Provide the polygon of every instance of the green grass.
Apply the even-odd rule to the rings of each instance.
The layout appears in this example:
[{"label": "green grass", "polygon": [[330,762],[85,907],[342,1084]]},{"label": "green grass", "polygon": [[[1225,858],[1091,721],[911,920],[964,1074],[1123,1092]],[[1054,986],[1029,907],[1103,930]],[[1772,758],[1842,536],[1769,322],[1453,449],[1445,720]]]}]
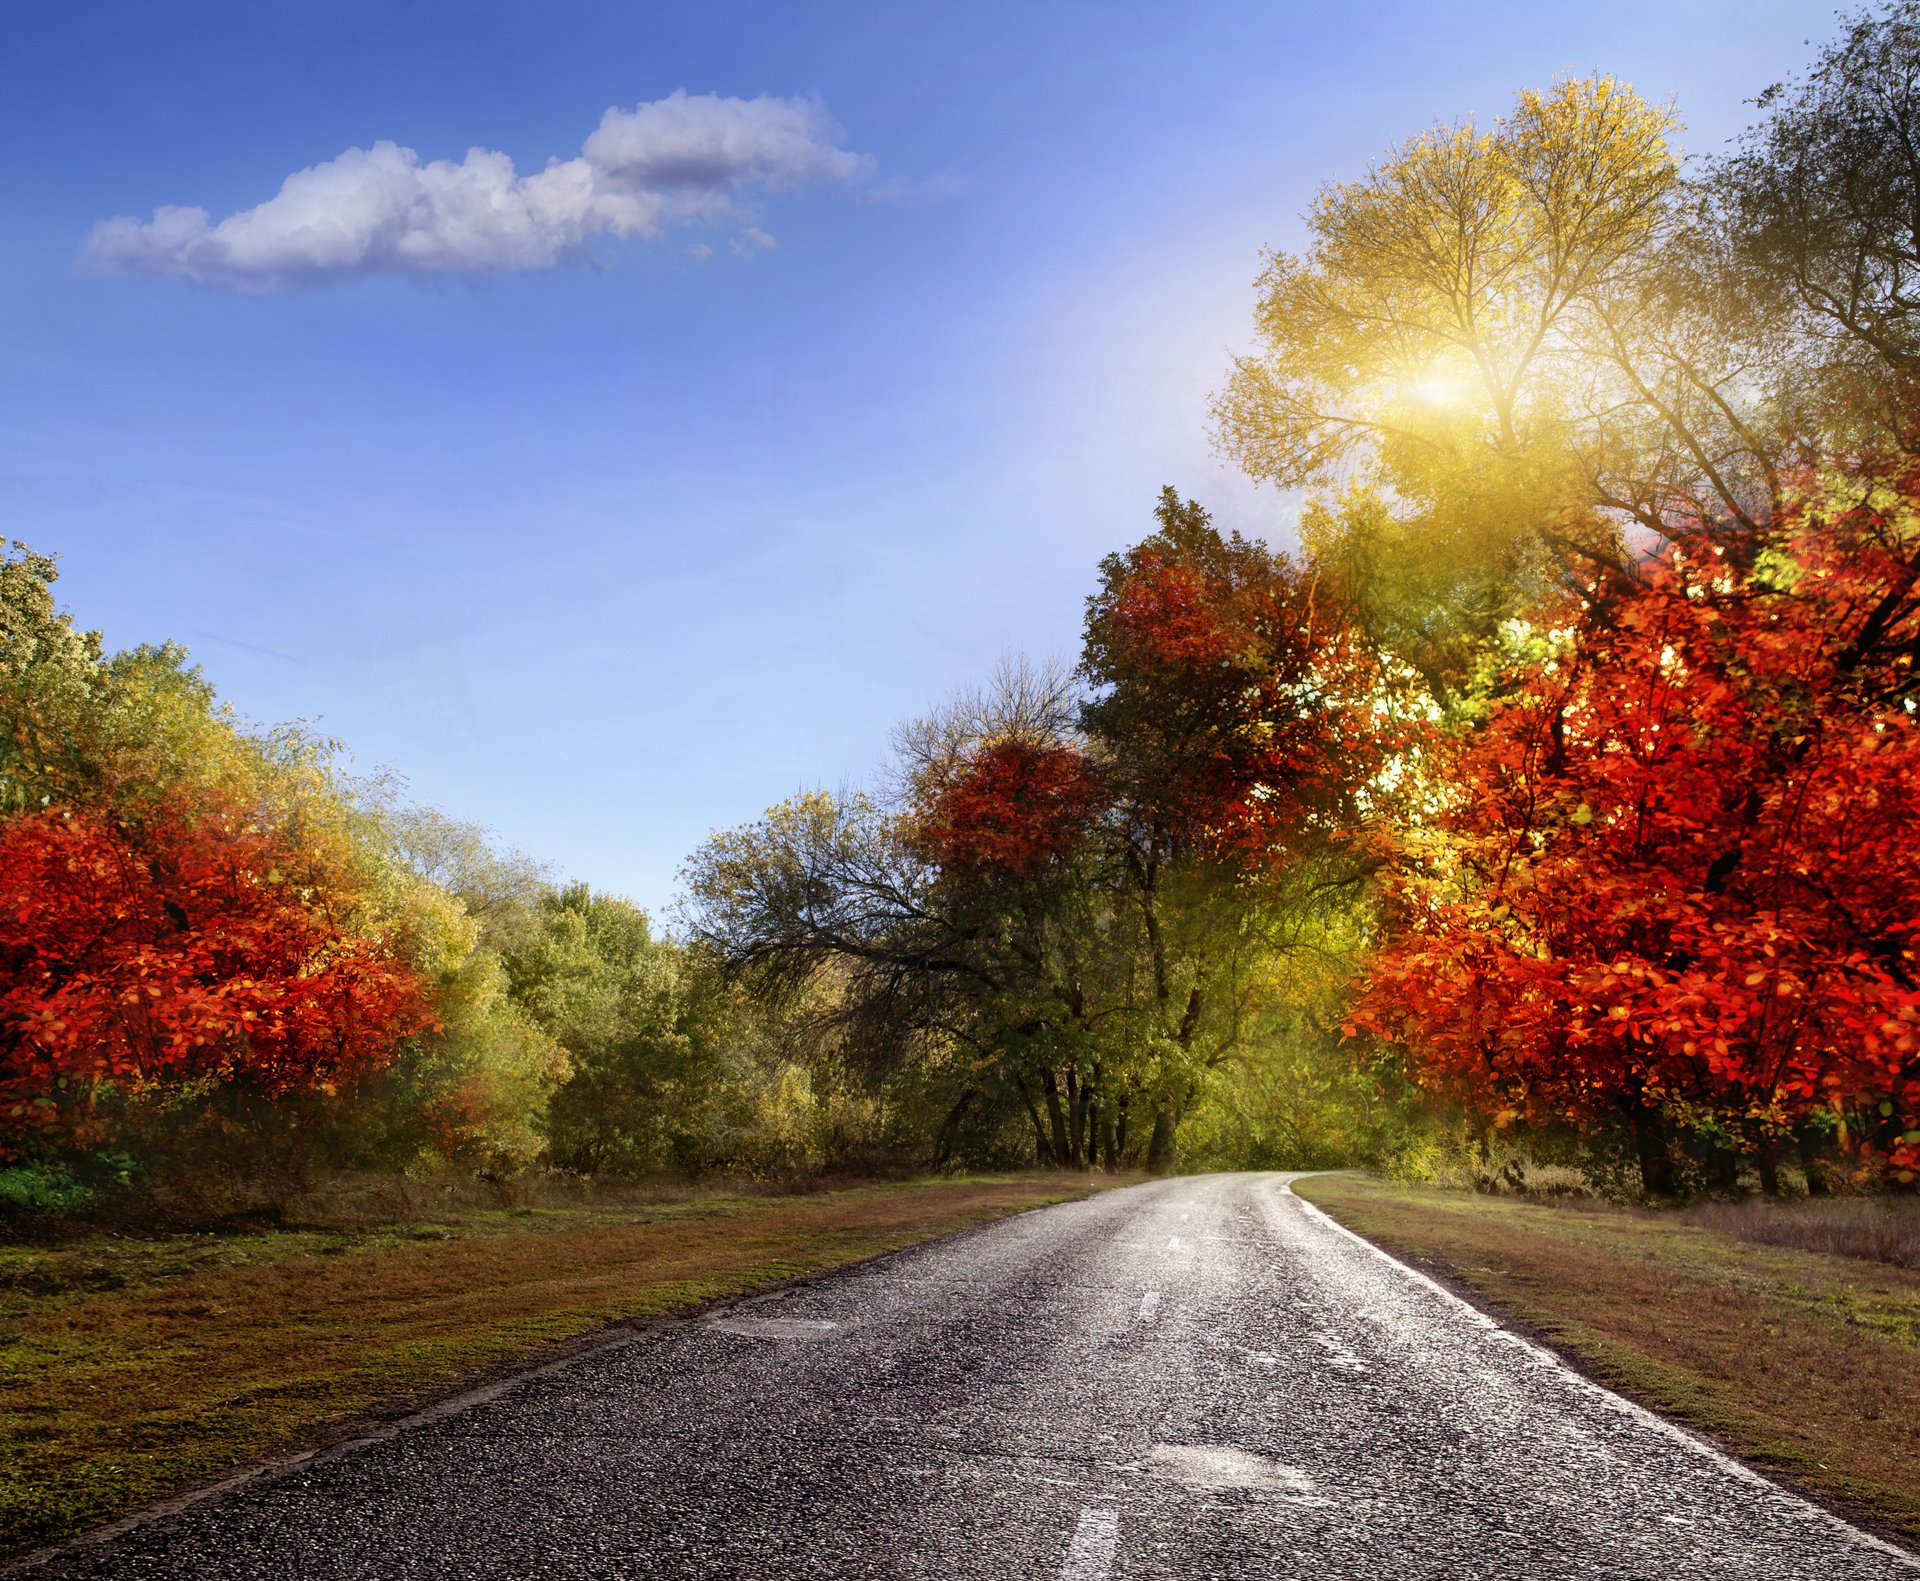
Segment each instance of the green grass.
[{"label": "green grass", "polygon": [[1324,1175],[1296,1182],[1298,1193],[1395,1254],[1459,1286],[1519,1323],[1597,1379],[1707,1434],[1741,1457],[1866,1521],[1913,1539],[1920,1532],[1920,1271],[1849,1256],[1775,1245],[1677,1213],[1572,1205],[1386,1183],[1354,1175]]},{"label": "green grass", "polygon": [[16,1553],[66,1537],[258,1460],[338,1438],[373,1416],[398,1415],[450,1390],[557,1354],[614,1323],[668,1314],[824,1270],[1118,1182],[1040,1175],[866,1185],[793,1197],[719,1196],[627,1205],[469,1212],[430,1222],[361,1228],[142,1237],[100,1236],[59,1246],[0,1246],[0,1554]]}]

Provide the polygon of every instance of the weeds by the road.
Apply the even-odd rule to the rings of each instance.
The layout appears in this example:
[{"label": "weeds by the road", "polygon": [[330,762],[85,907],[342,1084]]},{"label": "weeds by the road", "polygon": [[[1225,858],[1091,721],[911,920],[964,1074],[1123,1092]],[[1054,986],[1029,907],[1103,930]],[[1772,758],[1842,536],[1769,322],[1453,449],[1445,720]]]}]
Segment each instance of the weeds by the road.
[{"label": "weeds by the road", "polygon": [[1390,1251],[1450,1280],[1527,1326],[1597,1379],[1707,1433],[1750,1462],[1769,1469],[1816,1495],[1920,1538],[1920,1416],[1920,1275],[1910,1261],[1912,1222],[1904,1210],[1871,1203],[1727,1206],[1658,1213],[1585,1202],[1570,1206],[1331,1174],[1300,1181],[1295,1190]]},{"label": "weeds by the road", "polygon": [[792,1197],[692,1196],[619,1205],[445,1211],[429,1222],[239,1234],[89,1238],[53,1246],[0,1246],[0,1554],[18,1552],[97,1524],[254,1458],[327,1437],[336,1423],[372,1412],[393,1412],[484,1372],[524,1362],[614,1321],[657,1315],[835,1266],[1117,1182],[1051,1174],[873,1185]]}]

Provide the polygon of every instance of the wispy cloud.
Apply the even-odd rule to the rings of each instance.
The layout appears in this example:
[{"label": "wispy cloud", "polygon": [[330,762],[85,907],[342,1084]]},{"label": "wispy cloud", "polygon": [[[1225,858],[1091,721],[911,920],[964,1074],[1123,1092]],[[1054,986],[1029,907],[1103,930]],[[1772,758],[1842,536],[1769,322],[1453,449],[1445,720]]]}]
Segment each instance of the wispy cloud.
[{"label": "wispy cloud", "polygon": [[595,237],[654,237],[675,223],[739,224],[736,252],[746,255],[775,245],[740,204],[749,195],[827,186],[871,189],[876,175],[873,159],[843,147],[844,135],[815,97],[746,99],[678,92],[659,100],[607,110],[578,155],[523,177],[505,153],[473,147],[461,162],[433,160],[386,140],[289,175],[275,197],[214,223],[204,208],[165,206],[146,221],[120,216],[95,225],[82,250],[81,265],[97,272],[174,279],[250,293],[266,293],[380,275],[423,277],[547,269],[582,258]]},{"label": "wispy cloud", "polygon": [[734,255],[741,257],[750,257],[758,252],[776,249],[778,244],[772,236],[755,226],[749,225],[743,227],[731,245]]}]

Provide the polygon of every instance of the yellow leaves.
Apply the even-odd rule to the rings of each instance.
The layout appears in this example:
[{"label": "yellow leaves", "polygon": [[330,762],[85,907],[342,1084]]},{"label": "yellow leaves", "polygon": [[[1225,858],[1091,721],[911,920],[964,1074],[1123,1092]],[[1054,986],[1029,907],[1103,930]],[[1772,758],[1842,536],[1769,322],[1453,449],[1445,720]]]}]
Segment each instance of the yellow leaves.
[{"label": "yellow leaves", "polygon": [[1514,114],[1501,125],[1500,143],[1513,179],[1530,195],[1538,221],[1578,259],[1582,250],[1605,260],[1646,237],[1660,203],[1678,179],[1678,163],[1667,139],[1679,126],[1673,109],[1647,103],[1624,81],[1596,75],[1560,81],[1545,93],[1525,89],[1517,95]]}]

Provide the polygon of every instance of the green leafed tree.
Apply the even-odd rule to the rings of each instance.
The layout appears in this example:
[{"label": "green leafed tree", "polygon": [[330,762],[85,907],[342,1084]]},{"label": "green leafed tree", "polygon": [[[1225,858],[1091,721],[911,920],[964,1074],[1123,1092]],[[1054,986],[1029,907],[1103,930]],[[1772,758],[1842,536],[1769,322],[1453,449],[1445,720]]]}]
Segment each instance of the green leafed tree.
[{"label": "green leafed tree", "polygon": [[585,1173],[638,1173],[702,1161],[702,1127],[719,1078],[718,1049],[728,1019],[724,996],[686,951],[654,933],[646,912],[628,900],[571,884],[545,895],[530,933],[504,953],[514,1001],[566,1051],[572,1075],[551,1099],[547,1122],[549,1156],[560,1167]]}]

